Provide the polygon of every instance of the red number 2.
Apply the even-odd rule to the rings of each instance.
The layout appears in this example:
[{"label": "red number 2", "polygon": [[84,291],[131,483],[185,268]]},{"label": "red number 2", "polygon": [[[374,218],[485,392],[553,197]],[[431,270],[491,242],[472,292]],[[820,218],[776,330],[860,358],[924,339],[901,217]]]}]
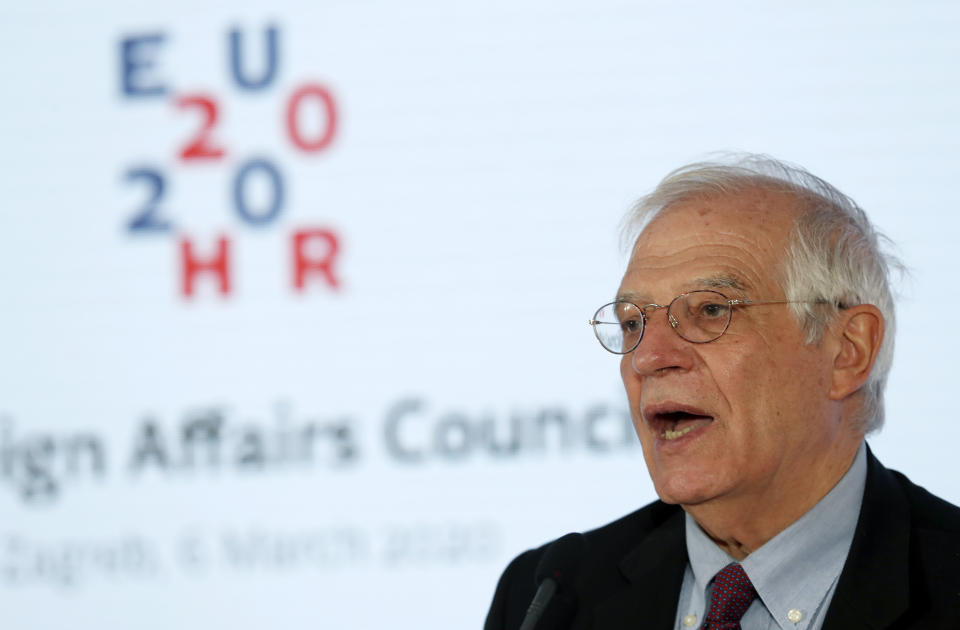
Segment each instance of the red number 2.
[{"label": "red number 2", "polygon": [[218,109],[217,104],[213,99],[203,95],[195,94],[183,96],[177,99],[176,104],[180,109],[197,108],[202,112],[203,122],[195,135],[180,152],[180,157],[183,161],[203,159],[219,159],[224,156],[225,150],[217,145],[210,136],[218,118]]}]

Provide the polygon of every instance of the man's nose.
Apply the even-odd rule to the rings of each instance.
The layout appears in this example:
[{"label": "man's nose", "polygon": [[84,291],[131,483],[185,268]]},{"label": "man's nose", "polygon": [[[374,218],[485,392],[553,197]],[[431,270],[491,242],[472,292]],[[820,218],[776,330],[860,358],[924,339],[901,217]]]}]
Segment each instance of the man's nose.
[{"label": "man's nose", "polygon": [[661,375],[671,370],[689,370],[693,362],[692,344],[681,338],[673,328],[668,320],[666,309],[658,309],[647,314],[643,335],[640,344],[628,355],[633,371],[640,376]]}]

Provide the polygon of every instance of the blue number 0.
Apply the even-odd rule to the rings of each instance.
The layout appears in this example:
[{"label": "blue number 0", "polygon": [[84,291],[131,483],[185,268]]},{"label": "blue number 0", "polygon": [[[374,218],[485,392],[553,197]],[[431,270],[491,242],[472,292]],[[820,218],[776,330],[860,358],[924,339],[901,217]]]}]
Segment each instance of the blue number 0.
[{"label": "blue number 0", "polygon": [[[257,226],[263,226],[276,219],[282,209],[284,201],[284,192],[283,181],[279,172],[275,166],[265,159],[252,159],[241,167],[234,180],[233,197],[235,208],[240,217],[249,224]],[[256,212],[252,212],[247,200],[246,187],[247,180],[255,171],[261,171],[269,180],[272,194],[264,208]]]}]

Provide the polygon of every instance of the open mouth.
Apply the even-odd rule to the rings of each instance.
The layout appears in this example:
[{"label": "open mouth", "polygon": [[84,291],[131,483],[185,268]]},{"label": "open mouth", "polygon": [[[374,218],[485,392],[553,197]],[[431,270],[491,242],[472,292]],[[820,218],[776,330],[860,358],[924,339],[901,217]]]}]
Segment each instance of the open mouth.
[{"label": "open mouth", "polygon": [[678,439],[698,428],[705,426],[713,421],[713,417],[698,410],[663,409],[657,410],[650,409],[651,413],[643,415],[656,431],[660,438],[669,441]]}]

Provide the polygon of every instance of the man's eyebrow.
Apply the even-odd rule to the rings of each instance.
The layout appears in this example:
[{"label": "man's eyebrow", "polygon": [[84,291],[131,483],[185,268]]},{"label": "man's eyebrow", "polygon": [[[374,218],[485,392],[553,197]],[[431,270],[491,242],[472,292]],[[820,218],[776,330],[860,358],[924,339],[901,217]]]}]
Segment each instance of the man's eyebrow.
[{"label": "man's eyebrow", "polygon": [[734,289],[740,291],[745,291],[747,287],[745,282],[736,276],[732,275],[725,274],[696,279],[692,282],[691,286],[705,287],[713,289],[721,289],[725,288]]},{"label": "man's eyebrow", "polygon": [[[745,291],[748,289],[747,285],[743,280],[736,276],[731,274],[720,274],[716,275],[704,277],[695,279],[688,282],[683,285],[683,292],[687,292],[700,289],[732,289],[738,291]],[[616,295],[615,300],[620,301],[625,301],[637,304],[647,304],[652,302],[648,294],[632,291],[622,291]]]},{"label": "man's eyebrow", "polygon": [[638,305],[650,303],[650,300],[645,295],[631,291],[624,291],[622,292],[618,292],[615,298],[615,301],[624,301],[633,303]]}]

